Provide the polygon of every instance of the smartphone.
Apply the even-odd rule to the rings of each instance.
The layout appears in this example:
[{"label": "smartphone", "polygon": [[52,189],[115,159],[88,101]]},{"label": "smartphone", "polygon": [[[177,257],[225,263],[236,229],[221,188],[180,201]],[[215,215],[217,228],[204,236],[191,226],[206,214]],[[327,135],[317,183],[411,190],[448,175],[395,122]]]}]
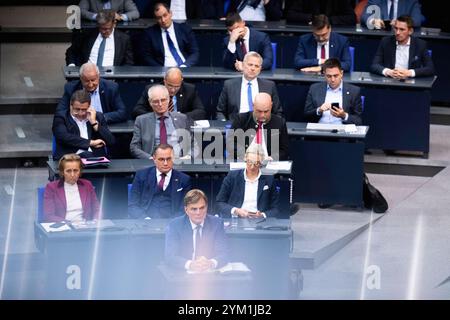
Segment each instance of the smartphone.
[{"label": "smartphone", "polygon": [[333,102],[332,104],[331,102],[331,107],[335,109],[339,109],[339,103],[337,102]]},{"label": "smartphone", "polygon": [[66,224],[64,223],[66,222],[57,222],[52,224],[48,227],[53,228],[58,228]]}]

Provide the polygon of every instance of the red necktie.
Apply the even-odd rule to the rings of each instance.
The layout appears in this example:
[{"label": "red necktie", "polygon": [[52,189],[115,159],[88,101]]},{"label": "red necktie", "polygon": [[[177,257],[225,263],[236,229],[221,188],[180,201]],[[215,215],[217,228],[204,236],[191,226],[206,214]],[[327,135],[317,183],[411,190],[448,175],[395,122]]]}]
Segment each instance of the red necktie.
[{"label": "red necktie", "polygon": [[174,110],[173,97],[174,96],[170,96],[169,103],[168,111],[171,112],[175,111]]},{"label": "red necktie", "polygon": [[256,136],[256,144],[261,144],[262,142],[262,122],[260,121],[258,121],[258,126]]},{"label": "red necktie", "polygon": [[162,191],[163,191],[164,184],[166,175],[166,173],[161,173],[160,176],[161,178],[158,184],[158,189]]},{"label": "red necktie", "polygon": [[247,49],[246,48],[244,39],[241,39],[240,42],[241,51],[242,51],[244,57],[247,53]]},{"label": "red necktie", "polygon": [[326,59],[325,46],[326,45],[322,45],[321,48],[321,59]]},{"label": "red necktie", "polygon": [[160,122],[160,143],[163,144],[167,144],[167,133],[164,119],[168,117],[165,116],[162,116],[159,118]]}]

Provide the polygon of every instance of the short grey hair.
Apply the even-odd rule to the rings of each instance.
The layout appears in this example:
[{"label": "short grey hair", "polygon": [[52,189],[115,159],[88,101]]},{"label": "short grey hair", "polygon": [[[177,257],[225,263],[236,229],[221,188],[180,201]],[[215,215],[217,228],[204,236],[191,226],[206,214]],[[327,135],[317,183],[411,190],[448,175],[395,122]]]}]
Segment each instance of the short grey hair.
[{"label": "short grey hair", "polygon": [[246,158],[248,154],[255,154],[262,160],[266,159],[265,158],[265,154],[261,145],[259,144],[252,143],[247,149],[245,155]]},{"label": "short grey hair", "polygon": [[169,92],[165,86],[160,84],[156,84],[149,88],[148,92],[149,102],[150,100],[151,102],[154,91],[159,89],[163,90],[166,97],[169,98]]},{"label": "short grey hair", "polygon": [[260,61],[261,66],[262,66],[263,60],[262,56],[258,53],[254,51],[251,51],[247,53],[244,57],[243,62],[246,62],[250,57],[254,57],[259,59]]},{"label": "short grey hair", "polygon": [[87,62],[80,66],[79,72],[80,78],[84,74],[85,70],[93,68],[96,70],[97,75],[101,74],[100,73],[99,69],[97,65],[91,62]]}]

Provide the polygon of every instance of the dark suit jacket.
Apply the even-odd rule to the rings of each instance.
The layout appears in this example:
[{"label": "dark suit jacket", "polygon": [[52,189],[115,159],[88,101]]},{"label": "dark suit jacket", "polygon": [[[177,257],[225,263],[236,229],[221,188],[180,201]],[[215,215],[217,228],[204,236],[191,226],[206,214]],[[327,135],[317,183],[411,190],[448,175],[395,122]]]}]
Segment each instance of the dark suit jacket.
[{"label": "dark suit jacket", "polygon": [[343,25],[354,26],[356,23],[356,17],[354,11],[355,0],[326,0],[324,8],[321,8],[321,1],[315,0],[286,0],[285,12],[286,20],[291,23],[295,23],[308,24],[315,15],[324,14],[329,18],[332,26]]},{"label": "dark suit jacket", "polygon": [[[263,58],[263,62],[262,69],[267,70],[271,69],[273,60],[273,53],[270,39],[268,35],[255,29],[250,28],[249,51],[254,51],[260,54]],[[244,55],[239,45],[236,43],[236,49],[235,53],[231,53],[227,48],[230,36],[227,36],[224,40],[224,50],[223,61],[224,67],[230,69],[235,70],[234,64],[236,60],[243,61]]]},{"label": "dark suit jacket", "polygon": [[[242,77],[229,79],[224,82],[224,86],[219,98],[217,108],[217,120],[228,120],[234,118],[239,113],[240,105]],[[259,88],[259,92],[265,92],[271,95],[273,104],[272,109],[272,114],[276,114],[283,116],[281,103],[278,94],[276,86],[273,81],[260,78],[257,78]]]},{"label": "dark suit jacket", "polygon": [[[115,11],[120,14],[126,14],[129,20],[135,20],[139,18],[139,12],[136,6],[132,0],[111,0],[111,9]],[[100,0],[80,0],[79,6],[81,10],[81,15],[83,19],[94,20],[94,15],[103,9],[103,2]]]},{"label": "dark suit jacket", "polygon": [[[289,141],[285,119],[279,116],[272,114],[270,121],[264,125],[264,137],[267,147],[268,154],[275,160],[287,160],[289,156]],[[249,147],[255,136],[257,128],[257,123],[254,121],[252,112],[238,114],[234,119],[232,123],[232,129],[241,129],[245,131],[250,129],[254,129],[243,147],[242,153]],[[233,135],[227,135],[227,148],[230,153],[232,151],[228,148],[233,148],[234,150],[235,160],[237,155],[237,149],[236,142],[233,141]],[[272,141],[278,141],[278,147],[272,147]]]},{"label": "dark suit jacket", "polygon": [[[414,27],[420,27],[423,21],[423,17],[421,11],[421,6],[418,0],[399,0],[398,2],[397,17],[403,15],[410,15],[414,22]],[[373,16],[372,12],[367,13],[367,8],[372,5],[376,5],[379,6],[382,20],[389,20],[388,9],[387,4],[387,0],[369,0],[366,6],[363,11],[361,18],[361,22],[367,25],[367,20]]]},{"label": "dark suit jacket", "polygon": [[[230,171],[225,178],[217,195],[216,200],[217,210],[221,217],[227,218],[231,217],[231,209],[234,207],[241,208],[244,200],[245,190],[244,170],[238,170]],[[267,217],[278,217],[279,213],[278,209],[279,203],[279,191],[273,175],[261,175],[258,182],[257,207],[258,210],[265,213]]]},{"label": "dark suit jacket", "polygon": [[[82,32],[74,31],[72,38],[72,44],[66,51],[66,65],[73,64],[80,66],[88,61],[94,44],[99,33],[98,29]],[[129,36],[116,28],[114,29],[114,57],[113,64],[114,66],[133,65],[133,53]]]},{"label": "dark suit jacket", "polygon": [[[64,187],[64,179],[60,179],[47,184],[44,192],[44,222],[56,222],[64,220],[66,219],[67,205]],[[90,181],[80,178],[77,182],[78,188],[83,209],[83,218],[90,220],[98,218],[99,210],[99,203],[97,199],[95,191]]]},{"label": "dark suit jacket", "polygon": [[[141,54],[144,64],[150,66],[164,66],[164,49],[160,25],[156,24],[144,30],[144,34],[141,43]],[[199,50],[195,35],[189,25],[173,22],[175,33],[179,48],[186,60],[185,65],[189,67],[197,64],[199,57]]]},{"label": "dark suit jacket", "polygon": [[[361,117],[362,111],[362,105],[360,92],[360,88],[358,87],[344,82],[342,91],[343,107],[344,111],[348,113],[348,120],[343,122],[343,124],[350,124],[361,125],[362,123]],[[316,83],[310,86],[305,105],[305,116],[312,122],[318,122],[322,116],[317,116],[317,110],[325,101],[327,86],[327,82],[323,82],[319,83]]]},{"label": "dark suit jacket", "polygon": [[[299,69],[318,65],[317,52],[317,42],[312,34],[308,34],[300,36],[294,62],[295,68]],[[351,59],[349,49],[349,43],[348,38],[334,32],[331,32],[329,43],[329,58],[336,58],[340,60],[343,71],[349,71],[351,66]]]},{"label": "dark suit jacket", "polygon": [[[99,91],[103,114],[107,123],[112,123],[121,122],[127,120],[127,115],[126,108],[120,96],[118,84],[110,80],[100,79],[99,84]],[[56,108],[55,114],[65,115],[70,108],[70,100],[73,93],[78,90],[83,89],[82,82],[79,80],[75,81],[71,81],[66,83],[64,87],[64,93]]]},{"label": "dark suit jacket", "polygon": [[[147,210],[152,204],[153,198],[157,189],[156,167],[149,167],[149,168],[138,170],[134,178],[128,203],[128,213],[131,218],[145,218]],[[185,195],[191,188],[191,180],[189,176],[179,171],[173,169],[170,182],[167,188],[170,188],[170,191],[172,203],[172,217],[178,216],[184,214],[184,207],[183,200]]]},{"label": "dark suit jacket", "polygon": [[[189,218],[187,215],[174,218],[168,225],[165,234],[165,260],[166,264],[174,268],[183,269],[187,261],[192,259],[193,249],[193,233]],[[218,263],[217,267],[220,268],[228,262],[228,249],[227,240],[222,219],[211,215],[206,215],[202,231],[202,240],[200,246],[199,253],[209,259],[215,259]]]},{"label": "dark suit jacket", "polygon": [[[185,0],[185,7],[187,19],[218,19],[224,16],[223,10],[224,8],[223,0]],[[168,4],[169,8],[171,1],[169,0],[153,0],[154,3],[159,2]]]},{"label": "dark suit jacket", "polygon": [[[409,58],[408,69],[414,69],[416,77],[427,76],[432,76],[435,72],[433,63],[427,49],[427,43],[423,40],[415,37],[411,37],[409,53]],[[396,52],[396,41],[395,36],[389,36],[382,39],[379,46],[371,66],[371,71],[375,73],[382,74],[383,68],[388,68],[392,69],[395,68]]]},{"label": "dark suit jacket", "polygon": [[[54,160],[57,160],[67,153],[75,153],[80,149],[88,149],[90,144],[90,140],[101,139],[106,143],[106,149],[115,143],[115,139],[113,135],[109,130],[107,126],[106,121],[102,113],[97,112],[96,119],[99,124],[98,127],[98,131],[94,131],[91,124],[87,122],[88,139],[81,138],[79,129],[76,123],[72,118],[69,109],[64,115],[60,114],[55,114],[53,121],[52,129],[56,142],[56,148],[54,156]],[[94,156],[106,156],[105,148],[91,148]]]},{"label": "dark suit jacket", "polygon": [[[206,112],[202,102],[198,94],[194,84],[183,82],[181,87],[176,95],[177,101],[177,111],[185,114],[193,120],[199,120],[206,119]],[[132,112],[133,120],[138,116],[153,111],[148,101],[148,90],[153,85],[147,85]]]}]

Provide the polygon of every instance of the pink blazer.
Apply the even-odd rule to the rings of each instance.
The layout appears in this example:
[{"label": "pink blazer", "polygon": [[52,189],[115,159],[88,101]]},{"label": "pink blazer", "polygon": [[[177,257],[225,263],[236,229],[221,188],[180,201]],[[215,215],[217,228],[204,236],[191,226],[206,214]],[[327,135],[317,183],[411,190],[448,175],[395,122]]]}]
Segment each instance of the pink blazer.
[{"label": "pink blazer", "polygon": [[[66,216],[67,207],[64,188],[64,182],[61,178],[60,180],[49,182],[46,186],[44,194],[44,222],[58,222],[64,220]],[[99,210],[99,203],[97,199],[95,191],[90,181],[83,179],[78,179],[77,182],[83,209],[83,216],[86,220],[90,220],[98,218]]]}]

